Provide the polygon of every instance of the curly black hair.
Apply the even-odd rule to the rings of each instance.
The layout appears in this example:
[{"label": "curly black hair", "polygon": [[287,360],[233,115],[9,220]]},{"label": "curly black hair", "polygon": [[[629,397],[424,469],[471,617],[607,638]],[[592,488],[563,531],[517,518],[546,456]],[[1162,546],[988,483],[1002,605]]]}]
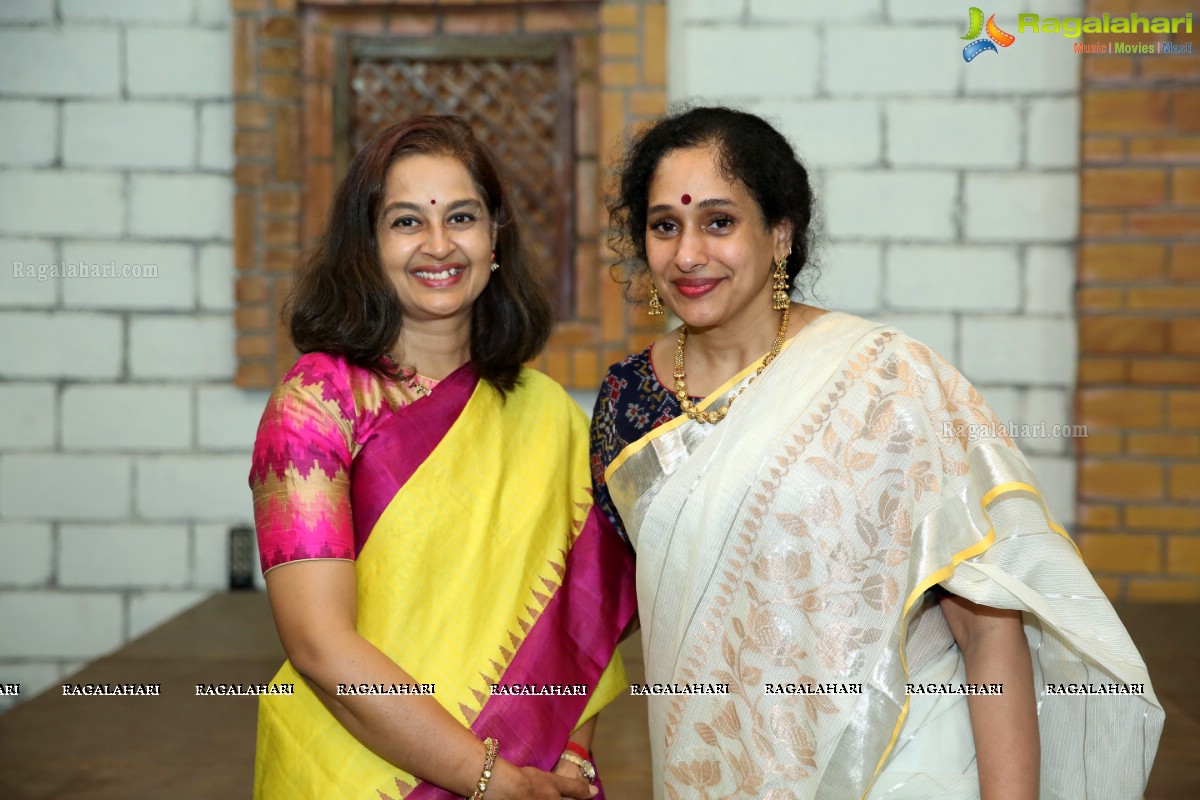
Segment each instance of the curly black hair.
[{"label": "curly black hair", "polygon": [[645,241],[650,183],[661,160],[673,151],[701,147],[713,147],[722,176],[745,186],[759,207],[765,227],[769,228],[786,219],[792,223],[792,241],[787,263],[788,280],[793,283],[800,271],[810,264],[813,247],[815,202],[808,172],[785,137],[767,121],[751,113],[720,106],[701,106],[674,111],[645,129],[629,142],[620,165],[615,195],[607,202],[610,216],[609,244],[620,259],[613,267],[614,278],[627,285],[648,273]]}]

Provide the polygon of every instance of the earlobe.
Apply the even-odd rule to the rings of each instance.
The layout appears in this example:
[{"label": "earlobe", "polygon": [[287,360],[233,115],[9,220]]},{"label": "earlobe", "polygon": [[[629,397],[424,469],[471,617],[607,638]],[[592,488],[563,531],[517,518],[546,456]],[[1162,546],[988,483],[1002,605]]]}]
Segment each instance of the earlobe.
[{"label": "earlobe", "polygon": [[777,238],[776,261],[786,257],[791,253],[792,231],[792,224],[788,221],[784,221],[779,224],[776,229]]}]

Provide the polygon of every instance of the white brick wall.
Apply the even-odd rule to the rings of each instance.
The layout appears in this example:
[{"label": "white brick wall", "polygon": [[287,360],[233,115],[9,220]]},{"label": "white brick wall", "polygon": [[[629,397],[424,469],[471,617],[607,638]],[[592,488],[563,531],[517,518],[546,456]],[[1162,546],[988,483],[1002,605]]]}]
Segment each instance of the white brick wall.
[{"label": "white brick wall", "polygon": [[200,317],[142,317],[134,319],[131,326],[129,355],[131,374],[137,378],[223,379],[229,381],[234,375],[233,332],[228,315]]},{"label": "white brick wall", "polygon": [[56,158],[57,112],[53,103],[19,100],[0,100],[0,165],[41,166],[50,164]]},{"label": "white brick wall", "polygon": [[129,458],[94,455],[41,454],[7,454],[0,457],[0,519],[76,520],[102,519],[109,520],[127,519],[131,513],[132,463]]},{"label": "white brick wall", "polygon": [[826,233],[835,239],[852,238],[949,241],[955,237],[954,221],[958,194],[956,177],[948,172],[876,170],[872,171],[836,171],[828,174],[825,184]]},{"label": "white brick wall", "polygon": [[963,344],[963,358],[959,368],[972,380],[985,384],[989,382],[1047,386],[1063,386],[1065,376],[1072,376],[1075,370],[1074,325],[1071,320],[1033,317],[969,315],[962,320]]},{"label": "white brick wall", "polygon": [[23,23],[40,22],[51,22],[54,17],[54,0],[10,0],[0,5],[0,22],[8,23],[13,22]]},{"label": "white brick wall", "polygon": [[245,449],[245,443],[253,440],[268,397],[267,392],[248,392],[229,386],[212,386],[198,388],[198,444],[201,449],[239,452]]},{"label": "white brick wall", "polygon": [[697,91],[714,98],[727,98],[740,96],[792,98],[813,96],[817,90],[819,62],[819,44],[815,33],[810,30],[765,28],[760,29],[696,27],[680,44],[683,71]]},{"label": "white brick wall", "polygon": [[72,26],[59,28],[25,28],[0,30],[0,86],[5,95],[40,97],[118,97],[121,89],[120,37],[117,29],[96,27]]},{"label": "white brick wall", "polygon": [[951,312],[957,309],[979,311],[1017,311],[1020,291],[1018,254],[1010,247],[970,247],[956,246],[942,247],[895,245],[890,248],[886,262],[889,279],[887,303],[898,309],[917,311],[941,310]]},{"label": "white brick wall", "polygon": [[227,98],[230,94],[232,71],[231,38],[226,30],[212,30],[193,28],[130,28],[126,39],[129,92],[134,97],[168,97]]},{"label": "white brick wall", "polygon": [[[842,26],[831,25],[825,28],[825,75],[829,92],[834,96],[870,95],[893,96],[897,93],[925,95],[951,95],[957,91],[961,83],[964,64],[961,59],[947,58],[947,41],[954,42],[953,29],[943,26],[886,26],[854,24]],[[795,5],[813,9],[826,4],[804,0]]]},{"label": "white brick wall", "polygon": [[62,525],[59,535],[58,583],[65,588],[119,588],[129,586],[164,588],[184,588],[189,581],[188,549],[190,536],[185,525],[134,525],[122,523],[103,525]]},{"label": "white brick wall", "polygon": [[964,205],[966,210],[965,234],[968,239],[978,241],[998,241],[1067,242],[1076,239],[1078,224],[1079,180],[1076,172],[1053,173],[1017,172],[999,174],[971,173],[966,176]]},{"label": "white brick wall", "polygon": [[1063,129],[1077,129],[1079,125],[1080,103],[1078,97],[1073,97],[1034,99],[1029,102],[1028,145],[1027,164],[1032,167],[1052,167],[1075,168],[1079,162],[1078,141],[1061,135]]},{"label": "white brick wall", "polygon": [[887,104],[888,156],[890,163],[897,166],[1006,167],[1017,167],[1020,155],[1020,119],[1009,106],[988,102],[956,100],[898,101]]},{"label": "white brick wall", "polygon": [[199,251],[198,280],[199,303],[201,308],[213,311],[232,311],[234,307],[234,288],[235,280],[232,249],[227,244],[202,246]]},{"label": "white brick wall", "polygon": [[842,242],[830,244],[816,253],[816,265],[821,274],[816,284],[817,303],[824,306],[857,313],[870,313],[881,307],[883,279],[883,246],[879,244],[862,244]]},{"label": "white brick wall", "polygon": [[169,243],[136,243],[125,240],[81,240],[63,244],[63,263],[112,265],[119,277],[110,279],[69,279],[62,282],[64,305],[71,308],[126,310],[186,310],[195,308],[196,293],[193,263],[196,249],[185,245]]},{"label": "white brick wall", "polygon": [[1075,267],[1073,247],[1068,246],[1032,246],[1026,250],[1026,286],[1025,309],[1030,312],[1059,316],[1071,316],[1074,307]]},{"label": "white brick wall", "polygon": [[9,378],[42,377],[64,377],[91,379],[117,378],[121,371],[123,340],[121,321],[117,317],[88,313],[35,313],[11,312],[0,315],[0,340],[6,344],[0,350],[0,375]]},{"label": "white brick wall", "polygon": [[233,191],[232,181],[228,176],[193,175],[134,175],[132,179],[130,205],[131,209],[131,233],[142,236],[203,240],[219,239],[230,240],[232,235],[232,221],[230,209]]},{"label": "white brick wall", "polygon": [[60,0],[60,8],[64,20],[71,21],[79,20],[113,22],[187,22],[192,14],[192,0],[156,0],[149,2],[142,0]]},{"label": "white brick wall", "polygon": [[55,386],[44,383],[1,383],[0,388],[0,447],[9,450],[32,450],[53,448],[55,441],[56,422],[55,409]]},{"label": "white brick wall", "polygon": [[0,588],[47,586],[53,573],[53,546],[51,526],[46,523],[28,523],[0,522],[0,552],[5,555],[0,561]]},{"label": "white brick wall", "polygon": [[50,308],[58,301],[58,281],[39,280],[36,272],[38,265],[58,262],[55,245],[47,240],[11,238],[0,238],[0,307]]},{"label": "white brick wall", "polygon": [[84,172],[11,170],[4,174],[4,191],[0,193],[0,232],[22,236],[33,234],[68,235],[118,235],[124,232],[124,207],[122,182],[119,175]]},{"label": "white brick wall", "polygon": [[14,591],[0,593],[0,641],[5,643],[3,658],[21,658],[90,659],[119,647],[123,640],[124,617],[122,596],[112,592],[47,592]]},{"label": "white brick wall", "polygon": [[232,104],[223,102],[221,103],[206,103],[201,106],[200,137],[200,165],[203,169],[230,172],[233,167],[233,143],[232,138],[233,126]]},{"label": "white brick wall", "polygon": [[195,110],[189,103],[115,102],[80,101],[64,104],[63,145],[63,161],[68,166],[92,167],[185,169],[193,167],[196,147]]},{"label": "white brick wall", "polygon": [[192,389],[184,386],[127,385],[69,385],[62,394],[62,447],[67,450],[100,451],[137,451],[186,450],[192,446]]},{"label": "white brick wall", "polygon": [[248,453],[235,456],[215,455],[176,457],[140,458],[137,465],[137,512],[146,519],[164,519],[238,522],[252,519],[253,509],[248,482],[250,458]]},{"label": "white brick wall", "polygon": [[203,590],[223,590],[229,586],[229,535],[228,526],[214,523],[205,523],[193,525],[192,555],[190,580],[193,587]]},{"label": "white brick wall", "polygon": [[[1064,37],[1020,35],[1012,47],[964,63],[961,53],[968,22],[967,7],[936,0],[740,0],[724,3],[669,0],[669,99],[731,103],[769,118],[790,138],[814,176],[819,208],[821,276],[811,293],[817,303],[893,323],[951,360],[979,387],[1005,422],[1067,424],[1076,363],[1073,300],[1078,209],[1079,60]],[[1074,465],[1070,443],[1061,437],[1020,442],[1035,459],[1056,513],[1068,521],[1073,515]],[[762,57],[787,40],[797,50],[790,71],[768,74]],[[1083,0],[1047,0],[1040,13],[1070,16],[1081,13]],[[1016,32],[1015,12],[987,8],[1007,31]]]},{"label": "white brick wall", "polygon": [[774,124],[795,143],[802,158],[809,162],[826,166],[857,166],[880,165],[882,156],[882,117],[877,103],[866,101],[811,100],[761,101],[746,104],[748,109],[771,119]]},{"label": "white brick wall", "polygon": [[883,0],[841,0],[840,2],[815,4],[798,3],[793,0],[749,0],[749,9],[751,17],[758,22],[795,22],[810,23],[818,21],[842,21],[875,20],[881,15]]},{"label": "white brick wall", "polygon": [[[253,518],[247,480],[250,448],[266,394],[233,388],[232,143],[229,0],[1,0],[0,10],[0,303],[0,681],[23,683],[21,701],[228,584],[228,528]],[[114,277],[63,277],[57,272],[82,265],[113,265]],[[3,697],[0,712],[14,703]]]}]

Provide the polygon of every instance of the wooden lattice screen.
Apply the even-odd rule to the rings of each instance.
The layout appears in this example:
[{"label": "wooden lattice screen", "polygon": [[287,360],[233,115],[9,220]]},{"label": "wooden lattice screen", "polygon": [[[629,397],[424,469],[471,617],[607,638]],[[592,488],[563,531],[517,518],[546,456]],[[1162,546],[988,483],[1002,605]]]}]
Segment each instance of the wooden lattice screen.
[{"label": "wooden lattice screen", "polygon": [[335,168],[339,179],[353,155],[381,128],[403,119],[423,113],[455,114],[465,118],[479,137],[495,152],[507,179],[516,206],[526,248],[543,271],[561,320],[573,315],[574,193],[574,74],[571,43],[567,37],[460,38],[414,39],[378,37],[351,37],[340,43],[334,98]]},{"label": "wooden lattice screen", "polygon": [[463,115],[497,152],[523,216],[522,232],[532,252],[545,267],[559,316],[547,347],[532,365],[568,387],[594,392],[607,365],[644,346],[661,332],[661,321],[627,302],[621,286],[610,279],[603,197],[608,170],[626,132],[663,112],[665,106],[667,13],[662,0],[252,0],[229,0],[234,10],[233,73],[235,136],[234,258],[236,269],[238,386],[269,389],[296,359],[280,314],[296,269],[322,233],[337,181],[355,148],[381,124],[425,110]]}]

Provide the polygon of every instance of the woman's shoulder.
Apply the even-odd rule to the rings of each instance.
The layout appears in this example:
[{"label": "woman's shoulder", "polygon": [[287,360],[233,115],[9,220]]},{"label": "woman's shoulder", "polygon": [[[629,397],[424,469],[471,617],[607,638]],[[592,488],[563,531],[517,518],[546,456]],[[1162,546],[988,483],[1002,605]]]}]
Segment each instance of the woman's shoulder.
[{"label": "woman's shoulder", "polygon": [[950,366],[950,362],[934,347],[906,331],[903,326],[891,322],[872,319],[845,312],[831,310],[819,318],[835,325],[830,326],[830,333],[842,330],[854,335],[865,345],[873,347],[886,357],[927,364],[936,364]]},{"label": "woman's shoulder", "polygon": [[619,361],[613,363],[607,368],[605,382],[611,377],[626,378],[634,377],[640,379],[647,375],[653,376],[654,372],[651,360],[651,355],[653,343],[643,350],[629,354]]},{"label": "woman's shoulder", "polygon": [[323,352],[310,352],[301,355],[276,386],[272,394],[272,400],[277,403],[282,402],[289,406],[320,407],[346,420],[353,420],[358,416],[361,405],[369,398],[379,397],[386,393],[381,385],[385,380],[373,371],[352,363],[344,356]]}]

